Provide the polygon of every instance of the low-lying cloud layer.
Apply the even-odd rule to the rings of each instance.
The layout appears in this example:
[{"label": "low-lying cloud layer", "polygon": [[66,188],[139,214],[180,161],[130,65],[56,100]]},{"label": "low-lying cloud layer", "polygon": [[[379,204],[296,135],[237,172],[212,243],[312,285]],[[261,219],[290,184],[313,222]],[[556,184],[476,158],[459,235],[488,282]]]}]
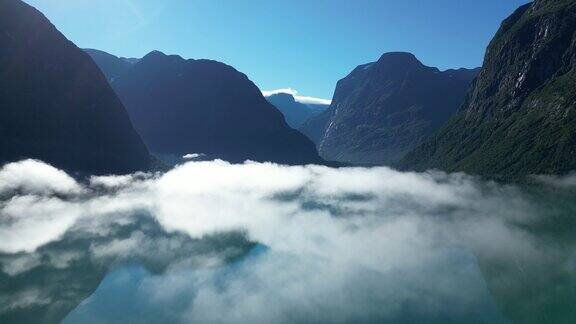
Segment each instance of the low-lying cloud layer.
[{"label": "low-lying cloud layer", "polygon": [[[109,258],[134,259],[164,259],[164,275],[145,278],[132,298],[152,301],[147,307],[161,312],[161,305],[172,305],[170,321],[216,323],[257,322],[373,322],[408,320],[420,322],[424,319],[445,323],[462,321],[484,323],[504,321],[486,286],[476,258],[486,263],[514,260],[515,267],[527,267],[563,253],[529,229],[549,212],[545,204],[516,187],[482,182],[462,174],[426,173],[403,173],[387,168],[348,168],[336,169],[320,166],[289,167],[266,163],[249,163],[234,165],[221,161],[185,163],[164,174],[140,174],[118,177],[94,177],[81,184],[60,171],[34,161],[25,161],[5,166],[0,172],[0,190],[15,193],[0,204],[0,253],[19,256],[0,261],[3,273],[17,277],[42,264],[41,258],[35,257],[45,246],[68,237],[83,237],[89,232],[107,235],[115,225],[138,224],[140,217],[151,217],[167,234],[158,238],[154,231],[136,230],[124,237],[91,243],[88,252],[95,261]],[[199,241],[232,232],[240,233],[259,246],[250,256],[229,266],[223,266],[234,252],[207,254],[191,244],[184,256],[173,253],[186,246],[181,235]],[[64,267],[75,258],[73,253],[50,264]],[[573,257],[562,258],[561,265],[571,264]],[[28,289],[20,294],[30,300]]]}]

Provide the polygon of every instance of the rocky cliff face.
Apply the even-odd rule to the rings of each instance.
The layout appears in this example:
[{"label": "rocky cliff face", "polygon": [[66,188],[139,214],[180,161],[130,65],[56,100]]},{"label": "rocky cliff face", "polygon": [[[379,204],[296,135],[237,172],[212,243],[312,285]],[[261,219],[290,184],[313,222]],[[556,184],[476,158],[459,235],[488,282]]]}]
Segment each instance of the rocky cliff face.
[{"label": "rocky cliff face", "polygon": [[279,93],[267,97],[266,99],[278,109],[284,116],[289,126],[295,129],[299,129],[306,121],[320,114],[328,108],[328,105],[324,106],[316,104],[314,105],[310,105],[302,103],[296,101],[293,95],[286,93]]},{"label": "rocky cliff face", "polygon": [[470,83],[476,74],[476,70],[455,70],[441,71],[436,68],[425,66],[410,53],[386,53],[376,62],[359,66],[346,77],[338,82],[330,111],[303,126],[302,131],[318,141],[320,154],[323,158],[343,162],[369,164],[392,164],[398,161],[409,151],[420,144],[454,114],[463,101]]},{"label": "rocky cliff face", "polygon": [[331,119],[334,114],[334,110],[329,108],[323,112],[311,118],[306,121],[300,126],[299,131],[312,140],[317,147],[319,146],[323,139]]},{"label": "rocky cliff face", "polygon": [[258,88],[243,74],[233,68],[222,63],[206,60],[187,60],[175,55],[169,56],[159,52],[152,52],[115,80],[112,85],[127,108],[137,129],[152,152],[164,155],[173,155],[180,156],[191,153],[198,153],[235,162],[242,162],[246,160],[268,161],[286,164],[323,163],[312,142],[299,132],[289,127],[281,113],[265,99]]},{"label": "rocky cliff face", "polygon": [[147,149],[134,129],[123,106],[96,65],[90,57],[65,38],[40,12],[18,0],[0,0],[0,163],[27,158],[40,159],[63,169],[99,174],[131,172],[148,168],[150,162]]},{"label": "rocky cliff face", "polygon": [[407,156],[401,165],[408,168],[421,170],[431,168],[437,168],[449,171],[463,171],[491,177],[512,177],[545,173],[566,173],[576,168],[576,2],[564,0],[540,0],[521,7],[504,21],[488,48],[482,70],[461,111],[432,139]]}]

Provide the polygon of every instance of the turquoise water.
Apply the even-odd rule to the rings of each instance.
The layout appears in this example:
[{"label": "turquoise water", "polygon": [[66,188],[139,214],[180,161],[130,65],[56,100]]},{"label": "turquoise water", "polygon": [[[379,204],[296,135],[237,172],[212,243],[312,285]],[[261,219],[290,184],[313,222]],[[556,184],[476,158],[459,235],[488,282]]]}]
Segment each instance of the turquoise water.
[{"label": "turquoise water", "polygon": [[[501,185],[458,174],[426,173],[402,173],[386,168],[359,168],[291,167],[253,163],[238,165],[217,162],[188,163],[161,175],[135,175],[127,177],[109,177],[81,184],[60,171],[51,169],[50,177],[9,184],[18,191],[8,192],[0,199],[0,307],[0,323],[274,323],[479,323],[576,324],[576,186],[576,178],[546,178],[545,184]],[[26,175],[27,164],[11,166]]]},{"label": "turquoise water", "polygon": [[[395,276],[395,280],[406,281],[400,284],[411,285],[412,275],[422,276],[431,275],[427,280],[448,281],[453,285],[462,287],[461,295],[444,296],[440,293],[422,291],[422,295],[403,304],[401,311],[390,317],[386,298],[381,294],[388,289],[389,277],[376,275],[367,270],[356,272],[357,278],[350,280],[356,287],[346,292],[351,296],[365,296],[360,298],[342,298],[346,302],[338,307],[349,308],[348,314],[341,317],[324,314],[322,310],[331,304],[316,304],[317,309],[311,309],[309,305],[285,299],[279,294],[275,294],[262,287],[268,278],[255,278],[250,274],[274,252],[259,247],[245,259],[223,267],[200,270],[181,270],[155,275],[140,265],[124,266],[109,273],[91,296],[84,301],[65,318],[63,324],[86,323],[186,323],[202,318],[207,322],[265,322],[272,319],[283,322],[313,323],[338,321],[347,322],[353,319],[345,317],[354,312],[354,302],[367,316],[357,316],[354,321],[359,323],[509,323],[498,310],[482,276],[475,259],[472,255],[461,250],[446,251],[431,264],[432,268],[408,270],[404,278]],[[249,287],[253,290],[247,293],[248,298],[260,294],[265,295],[266,299],[259,299],[259,305],[241,315],[228,315],[238,306],[230,305],[220,310],[221,316],[208,313],[213,310],[201,308],[202,303],[195,302],[199,295],[214,290],[219,292],[218,298],[228,299],[235,294],[234,289],[241,282],[243,287]],[[261,308],[272,309],[277,302],[292,305],[287,307],[291,314],[272,311],[270,315],[263,315]],[[298,297],[313,301],[314,289]],[[435,298],[433,309],[425,303],[424,298]],[[474,302],[465,301],[468,296],[474,296]],[[325,309],[337,314],[338,309]],[[421,273],[408,273],[412,271]]]}]

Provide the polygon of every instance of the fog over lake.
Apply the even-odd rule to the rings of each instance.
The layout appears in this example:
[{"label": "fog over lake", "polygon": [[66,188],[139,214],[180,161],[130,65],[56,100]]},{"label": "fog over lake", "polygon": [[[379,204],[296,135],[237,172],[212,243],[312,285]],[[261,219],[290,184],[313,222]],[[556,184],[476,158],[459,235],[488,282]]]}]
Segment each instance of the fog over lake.
[{"label": "fog over lake", "polygon": [[74,177],[38,161],[28,160],[4,166],[0,171],[0,322],[51,322],[63,320],[67,323],[183,322],[208,323],[371,323],[572,323],[576,318],[572,305],[576,296],[574,237],[576,226],[576,176],[556,177],[534,176],[521,185],[497,184],[461,174],[449,174],[433,171],[422,173],[402,173],[389,168],[331,168],[320,166],[289,167],[266,163],[188,162],[165,173],[83,178]]}]

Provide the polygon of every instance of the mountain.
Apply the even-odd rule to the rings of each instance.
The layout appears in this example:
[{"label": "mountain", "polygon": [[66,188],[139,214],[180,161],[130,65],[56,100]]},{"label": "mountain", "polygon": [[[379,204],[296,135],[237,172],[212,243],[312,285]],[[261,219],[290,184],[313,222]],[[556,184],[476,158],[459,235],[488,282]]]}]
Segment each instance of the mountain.
[{"label": "mountain", "polygon": [[505,20],[487,49],[483,67],[476,82],[469,93],[463,109],[433,138],[409,154],[401,164],[403,168],[420,170],[435,168],[451,171],[463,171],[488,177],[504,178],[519,177],[531,174],[561,174],[576,170],[576,1],[560,0],[539,0],[521,7]]},{"label": "mountain", "polygon": [[320,154],[325,159],[358,164],[392,164],[397,162],[407,153],[420,144],[445,123],[457,110],[464,100],[468,88],[478,71],[465,69],[441,71],[436,68],[425,66],[412,54],[395,52],[385,54],[376,62],[359,66],[346,77],[338,82],[332,103],[328,111],[303,125],[300,130],[318,144]]},{"label": "mountain", "polygon": [[39,159],[70,171],[77,171],[97,174],[126,173],[149,168],[150,159],[147,149],[134,129],[122,104],[90,57],[68,40],[37,10],[19,0],[0,0],[0,163],[29,158]]},{"label": "mountain", "polygon": [[175,55],[166,55],[158,51],[154,51],[145,56],[111,83],[127,109],[135,126],[152,152],[163,157],[181,157],[187,154],[203,154],[211,158],[219,158],[234,162],[242,162],[246,160],[268,161],[286,164],[307,164],[324,162],[319,156],[313,143],[300,133],[290,128],[281,113],[265,99],[259,89],[243,74],[225,64],[208,60],[187,60]]},{"label": "mountain", "polygon": [[266,97],[266,99],[278,109],[284,116],[289,126],[295,129],[298,129],[305,122],[311,118],[317,116],[328,108],[328,105],[308,104],[297,102],[293,95],[288,93],[277,93]]},{"label": "mountain", "polygon": [[125,73],[134,65],[139,61],[139,59],[133,58],[123,58],[112,55],[103,51],[98,50],[94,49],[84,49],[85,52],[89,54],[96,64],[100,67],[102,71],[105,75],[109,82],[114,82],[115,79]]},{"label": "mountain", "polygon": [[334,114],[335,109],[332,109],[328,109],[313,117],[312,117],[306,121],[299,127],[299,131],[310,139],[318,147],[321,143],[323,139],[326,132],[326,129],[330,122]]}]

